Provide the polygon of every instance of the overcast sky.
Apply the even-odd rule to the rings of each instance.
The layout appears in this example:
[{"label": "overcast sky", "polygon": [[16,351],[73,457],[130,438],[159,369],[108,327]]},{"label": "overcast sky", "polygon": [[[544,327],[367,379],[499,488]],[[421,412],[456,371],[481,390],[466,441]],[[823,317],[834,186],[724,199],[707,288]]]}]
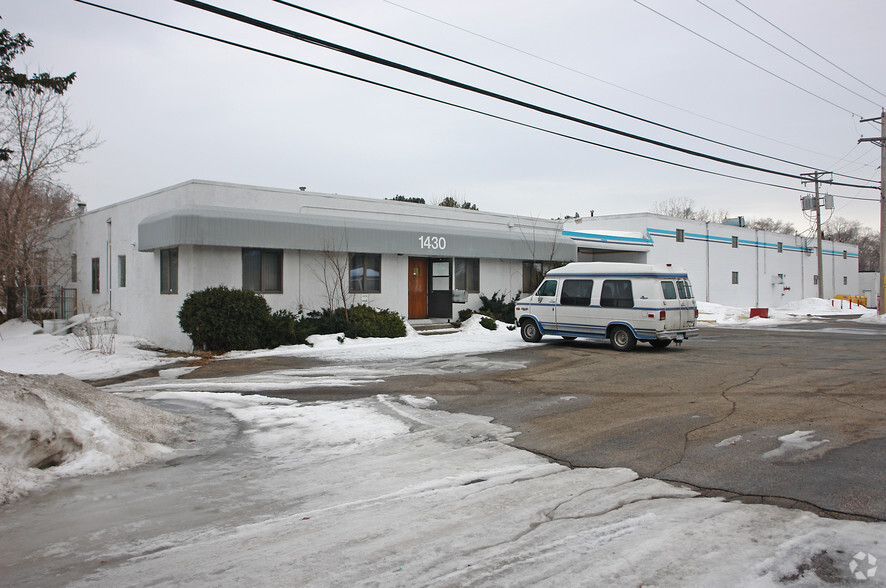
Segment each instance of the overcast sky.
[{"label": "overcast sky", "polygon": [[[91,210],[194,178],[370,197],[419,196],[433,203],[451,195],[474,203],[482,210],[546,217],[640,212],[672,197],[690,198],[699,206],[749,218],[774,217],[807,228],[798,200],[802,193],[714,176],[618,153],[177,32],[68,0],[0,0],[1,26],[28,35],[35,44],[15,66],[62,75],[76,70],[78,78],[67,94],[74,119],[92,126],[104,142],[63,178]],[[735,56],[631,0],[524,1],[304,0],[304,6],[622,111],[701,136],[807,166],[788,165],[677,134],[344,27],[269,0],[209,0],[218,6],[590,121],[712,155],[793,174],[822,169],[879,181],[879,148],[858,138],[879,135],[879,126],[858,119],[879,116],[886,92],[886,3],[881,0],[703,0],[706,4],[809,66],[805,67],[762,43],[696,0],[642,0],[646,5],[743,57]],[[710,170],[799,189],[797,180],[735,168],[673,152],[357,60],[167,0],[97,0],[101,4],[325,66],[586,140]],[[879,228],[878,202],[838,199],[836,215]],[[751,12],[750,8],[874,89],[836,69]],[[877,199],[876,190],[831,188],[834,194]]]}]

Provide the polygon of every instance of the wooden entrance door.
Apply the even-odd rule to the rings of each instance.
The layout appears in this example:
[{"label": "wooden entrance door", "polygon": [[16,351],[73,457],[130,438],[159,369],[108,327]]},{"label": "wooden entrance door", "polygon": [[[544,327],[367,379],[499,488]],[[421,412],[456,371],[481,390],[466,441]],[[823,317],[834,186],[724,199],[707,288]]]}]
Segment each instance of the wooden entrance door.
[{"label": "wooden entrance door", "polygon": [[423,319],[428,318],[428,262],[426,258],[409,257],[408,268],[409,273],[408,280],[408,319]]}]

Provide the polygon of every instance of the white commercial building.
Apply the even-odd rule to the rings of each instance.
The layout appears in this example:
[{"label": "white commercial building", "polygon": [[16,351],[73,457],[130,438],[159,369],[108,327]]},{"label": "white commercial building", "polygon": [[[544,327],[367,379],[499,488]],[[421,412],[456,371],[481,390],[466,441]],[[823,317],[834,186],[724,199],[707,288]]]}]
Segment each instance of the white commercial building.
[{"label": "white commercial building", "polygon": [[[188,293],[215,285],[249,289],[262,293],[273,309],[316,310],[340,304],[342,288],[349,303],[391,309],[412,320],[454,318],[462,308],[479,309],[480,295],[513,297],[533,289],[547,269],[565,261],[596,260],[678,264],[687,268],[698,298],[730,305],[771,306],[818,294],[814,241],[727,225],[702,223],[648,214],[623,215],[562,221],[394,201],[198,181],[191,181],[90,212],[84,211],[63,225],[70,235],[71,275],[64,286],[77,289],[78,312],[119,312],[119,332],[143,337],[170,349],[190,349],[190,340],[179,330],[177,313]],[[825,242],[824,296],[858,292],[857,247]]]}]

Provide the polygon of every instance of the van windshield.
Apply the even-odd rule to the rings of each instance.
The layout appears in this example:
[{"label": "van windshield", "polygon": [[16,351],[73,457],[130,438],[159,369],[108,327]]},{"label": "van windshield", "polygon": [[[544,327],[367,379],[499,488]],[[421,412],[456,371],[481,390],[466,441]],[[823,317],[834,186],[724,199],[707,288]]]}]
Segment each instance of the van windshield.
[{"label": "van windshield", "polygon": [[544,296],[556,296],[557,282],[554,280],[545,280],[542,284],[538,289],[535,295],[541,297]]}]

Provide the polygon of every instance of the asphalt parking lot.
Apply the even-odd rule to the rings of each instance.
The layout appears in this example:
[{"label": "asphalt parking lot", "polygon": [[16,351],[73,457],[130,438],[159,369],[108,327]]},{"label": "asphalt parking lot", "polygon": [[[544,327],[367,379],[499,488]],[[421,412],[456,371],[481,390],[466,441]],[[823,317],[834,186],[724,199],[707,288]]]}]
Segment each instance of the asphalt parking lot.
[{"label": "asphalt parking lot", "polygon": [[[705,327],[698,338],[659,351],[640,344],[634,352],[615,352],[606,343],[546,337],[534,347],[494,354],[488,359],[519,361],[527,367],[508,371],[469,371],[441,376],[400,376],[354,388],[317,388],[276,394],[305,401],[351,398],[378,393],[432,396],[440,409],[486,416],[519,432],[512,444],[574,467],[629,467],[643,476],[693,485],[703,494],[805,509],[837,518],[886,519],[886,327],[846,321],[823,321],[768,329]],[[222,377],[235,373],[303,366],[304,360],[276,358],[215,362],[189,375],[195,377]]]}]

